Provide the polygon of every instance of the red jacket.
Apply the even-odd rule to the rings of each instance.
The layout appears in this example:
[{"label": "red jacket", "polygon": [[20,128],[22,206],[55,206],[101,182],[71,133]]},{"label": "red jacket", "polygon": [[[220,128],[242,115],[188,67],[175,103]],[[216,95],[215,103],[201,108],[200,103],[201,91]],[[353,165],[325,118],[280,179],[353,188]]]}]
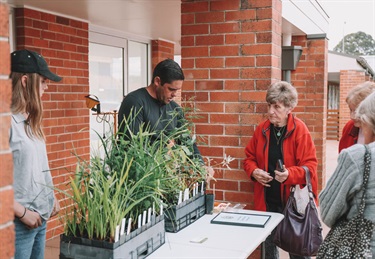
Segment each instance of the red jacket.
[{"label": "red jacket", "polygon": [[341,150],[349,147],[357,143],[358,139],[359,132],[359,128],[354,126],[354,122],[353,120],[349,120],[344,127],[343,130],[342,136],[339,142],[339,152],[340,154]]},{"label": "red jacket", "polygon": [[[306,184],[305,176],[305,172],[302,166],[307,166],[310,171],[312,187],[316,203],[318,203],[317,198],[317,165],[316,150],[309,131],[304,123],[299,119],[289,114],[287,125],[287,131],[282,142],[282,152],[284,164],[289,172],[288,178],[281,185],[281,197],[284,206],[290,194],[290,187],[297,184]],[[245,149],[246,157],[244,161],[244,168],[249,177],[254,181],[254,210],[266,211],[265,195],[264,186],[257,182],[252,176],[253,171],[258,168],[268,172],[268,157],[270,133],[270,121],[267,120],[259,124]]]}]

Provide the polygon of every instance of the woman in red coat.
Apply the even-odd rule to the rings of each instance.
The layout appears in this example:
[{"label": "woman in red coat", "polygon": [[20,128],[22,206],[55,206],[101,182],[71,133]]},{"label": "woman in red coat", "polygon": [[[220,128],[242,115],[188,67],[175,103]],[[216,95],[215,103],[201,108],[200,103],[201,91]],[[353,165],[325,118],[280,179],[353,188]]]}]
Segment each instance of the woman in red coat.
[{"label": "woman in red coat", "polygon": [[[245,149],[246,157],[244,161],[244,168],[249,177],[254,181],[254,209],[263,211],[278,212],[282,212],[290,193],[290,187],[298,184],[302,185],[306,184],[304,166],[308,167],[310,171],[313,192],[317,198],[317,162],[315,146],[312,140],[310,133],[305,124],[291,113],[296,106],[298,101],[298,95],[296,90],[290,83],[281,81],[273,84],[267,89],[266,101],[268,105],[268,119],[259,124]],[[272,241],[271,236],[266,239],[266,258],[278,258],[278,250],[276,246]],[[276,170],[277,159],[281,159],[283,163],[283,170]],[[290,254],[290,258],[310,258],[294,255]]]},{"label": "woman in red coat", "polygon": [[349,147],[355,144],[364,144],[364,138],[362,132],[360,128],[360,123],[355,118],[355,112],[360,103],[370,94],[375,90],[375,83],[373,82],[367,81],[358,85],[349,91],[347,96],[346,101],[350,110],[350,120],[346,124],[343,129],[342,137],[339,142],[339,154],[341,150]]}]

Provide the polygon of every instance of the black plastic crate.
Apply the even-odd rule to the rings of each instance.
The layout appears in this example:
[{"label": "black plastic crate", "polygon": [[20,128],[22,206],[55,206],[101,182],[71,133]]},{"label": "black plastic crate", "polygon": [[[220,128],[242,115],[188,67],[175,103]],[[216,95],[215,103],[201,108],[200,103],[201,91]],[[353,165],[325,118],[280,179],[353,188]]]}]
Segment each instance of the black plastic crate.
[{"label": "black plastic crate", "polygon": [[205,214],[205,195],[199,194],[190,199],[178,205],[175,205],[165,210],[165,229],[167,232],[171,232],[175,233],[186,227],[194,222]]},{"label": "black plastic crate", "polygon": [[101,259],[105,258],[112,259],[121,259],[125,258],[134,259],[141,259],[146,257],[158,248],[165,243],[165,225],[164,216],[158,216],[154,220],[138,229],[134,230],[128,235],[123,235],[118,242],[112,243],[101,241],[91,240],[84,238],[68,237],[64,235],[61,235],[60,246],[60,259],[71,259],[75,258],[84,259]]}]

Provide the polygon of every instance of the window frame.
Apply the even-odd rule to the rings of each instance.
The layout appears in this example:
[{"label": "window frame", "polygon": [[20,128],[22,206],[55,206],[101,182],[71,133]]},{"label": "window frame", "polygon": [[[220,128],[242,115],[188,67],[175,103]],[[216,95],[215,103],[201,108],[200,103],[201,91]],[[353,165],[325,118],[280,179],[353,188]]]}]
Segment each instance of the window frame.
[{"label": "window frame", "polygon": [[151,39],[149,38],[136,35],[131,35],[118,31],[93,25],[89,25],[89,42],[94,43],[116,47],[123,48],[123,85],[123,97],[129,93],[128,60],[128,42],[132,41],[145,44],[147,45],[147,83],[149,84],[151,81],[151,68],[150,70],[151,62]]}]

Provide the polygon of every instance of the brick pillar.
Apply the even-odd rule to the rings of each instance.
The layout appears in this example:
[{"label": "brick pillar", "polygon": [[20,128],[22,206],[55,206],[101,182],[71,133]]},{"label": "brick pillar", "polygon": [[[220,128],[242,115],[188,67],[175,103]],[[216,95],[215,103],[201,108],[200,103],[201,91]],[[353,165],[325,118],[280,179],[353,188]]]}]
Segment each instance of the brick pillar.
[{"label": "brick pillar", "polygon": [[[50,81],[48,87],[43,96],[44,116],[43,124],[46,138],[49,163],[55,187],[66,190],[68,186],[69,177],[75,170],[77,158],[74,154],[84,159],[89,159],[90,151],[89,128],[89,111],[86,107],[84,96],[88,94],[89,88],[88,47],[88,23],[24,8],[16,8],[15,13],[16,23],[17,49],[27,48],[41,53],[46,59],[52,71],[63,77],[62,81],[57,83]],[[62,225],[58,216],[48,220],[47,240],[62,233]],[[64,195],[57,194],[62,210],[59,215],[64,215],[64,208],[68,205]]]},{"label": "brick pillar", "polygon": [[349,91],[356,86],[366,81],[367,79],[364,71],[354,70],[341,70],[340,73],[340,92],[339,115],[339,135],[341,139],[343,127],[345,126],[345,125],[350,119],[350,110],[346,102],[346,99]]},{"label": "brick pillar", "polygon": [[[165,40],[159,39],[157,40],[152,40],[151,45],[151,59],[152,71],[158,63],[168,58],[173,59],[174,59],[174,43]],[[180,90],[174,100],[178,103],[180,104],[181,102],[181,93]]]},{"label": "brick pillar", "polygon": [[264,114],[268,108],[265,102],[265,91],[270,83],[281,79],[280,61],[281,51],[281,1],[206,0],[202,1],[182,0],[181,14],[182,30],[181,40],[182,52],[182,66],[186,77],[182,94],[183,99],[195,98],[194,103],[199,112],[200,118],[195,120],[196,130],[200,150],[204,157],[213,159],[213,163],[222,161],[225,154],[236,158],[230,165],[232,170],[216,170],[216,200],[247,204],[250,209],[253,204],[253,187],[242,167],[244,156],[244,149],[259,122],[264,119]]},{"label": "brick pillar", "polygon": [[309,36],[296,36],[292,38],[292,45],[298,46],[302,46],[302,54],[296,70],[291,73],[291,81],[298,91],[299,97],[299,101],[297,106],[294,111],[297,117],[303,120],[309,129],[316,147],[316,153],[318,160],[318,191],[321,190],[325,181],[325,160],[327,108],[327,90],[328,72],[327,68],[328,52],[328,42],[325,35],[313,35]]},{"label": "brick pillar", "polygon": [[161,61],[167,59],[167,58],[174,59],[174,43],[165,40],[159,39],[157,40],[152,40],[151,45],[151,49],[152,69]]},{"label": "brick pillar", "polygon": [[13,221],[14,217],[13,203],[14,199],[13,190],[13,171],[12,156],[9,145],[10,114],[11,94],[11,81],[9,80],[10,68],[9,28],[8,13],[8,5],[0,1],[0,83],[1,100],[0,111],[0,163],[1,167],[0,174],[0,241],[0,258],[9,259],[14,257],[14,242],[15,242]]}]

